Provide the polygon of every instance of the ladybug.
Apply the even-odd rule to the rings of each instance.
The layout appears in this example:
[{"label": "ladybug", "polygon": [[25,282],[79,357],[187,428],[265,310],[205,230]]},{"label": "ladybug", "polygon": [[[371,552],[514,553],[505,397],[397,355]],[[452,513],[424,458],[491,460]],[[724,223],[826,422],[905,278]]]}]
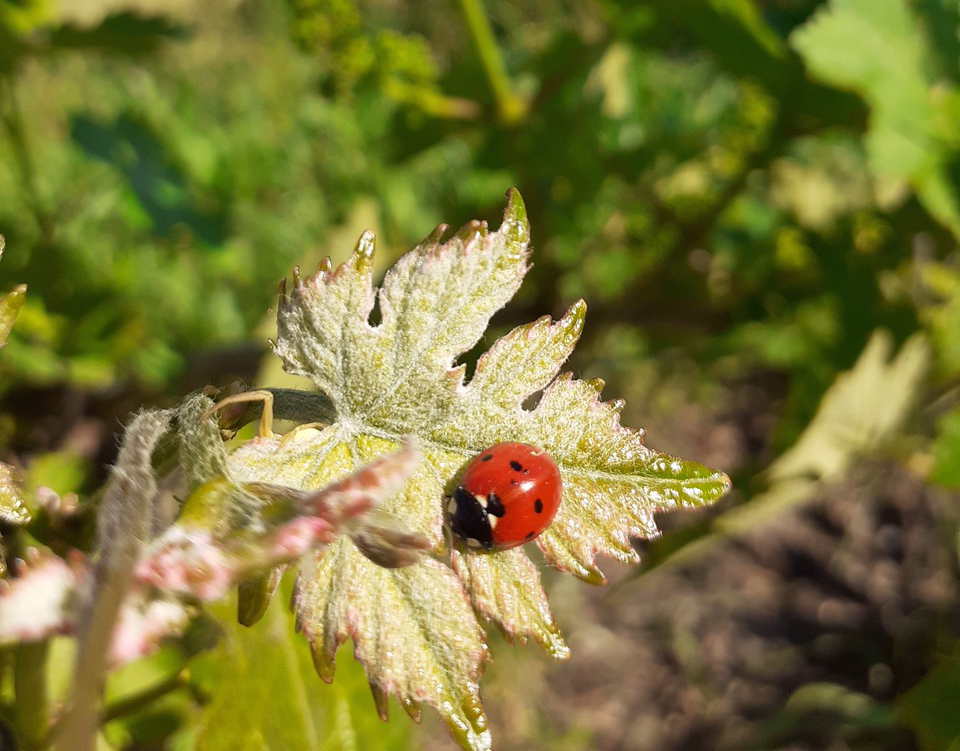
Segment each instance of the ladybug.
[{"label": "ladybug", "polygon": [[447,509],[452,531],[471,547],[500,550],[516,547],[535,538],[547,528],[555,516],[561,500],[561,478],[557,465],[544,449],[524,443],[505,442],[494,445],[482,452],[470,462],[449,501]]}]

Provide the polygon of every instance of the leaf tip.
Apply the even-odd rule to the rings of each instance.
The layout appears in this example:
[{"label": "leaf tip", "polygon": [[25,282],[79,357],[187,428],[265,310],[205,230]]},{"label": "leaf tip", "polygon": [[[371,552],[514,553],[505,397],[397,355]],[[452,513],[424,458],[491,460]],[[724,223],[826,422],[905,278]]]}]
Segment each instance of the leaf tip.
[{"label": "leaf tip", "polygon": [[387,692],[375,682],[369,680],[369,685],[374,701],[377,713],[380,719],[386,723],[389,719],[389,696]]},{"label": "leaf tip", "polygon": [[437,225],[434,229],[424,240],[420,245],[436,245],[440,244],[445,234],[449,229],[449,225],[442,223]]},{"label": "leaf tip", "polygon": [[370,230],[366,230],[362,234],[357,243],[351,258],[351,265],[358,271],[362,273],[367,271],[371,268],[376,248],[376,236],[374,232]]},{"label": "leaf tip", "polygon": [[315,669],[321,680],[328,684],[332,684],[335,674],[335,664],[333,655],[331,655],[329,650],[322,644],[315,644],[313,639],[309,633],[304,632],[308,639],[312,661]]},{"label": "leaf tip", "polygon": [[515,187],[511,187],[506,193],[508,201],[500,231],[511,241],[525,245],[530,241],[530,233],[526,207],[521,194]]},{"label": "leaf tip", "polygon": [[558,634],[555,638],[551,635],[552,638],[543,642],[543,648],[553,658],[560,661],[565,661],[570,659],[572,652],[568,644]]},{"label": "leaf tip", "polygon": [[582,332],[584,327],[587,308],[586,303],[582,298],[571,306],[559,323],[564,330],[568,338],[573,339],[578,339]]},{"label": "leaf tip", "polygon": [[731,490],[733,486],[732,479],[725,472],[719,471],[717,473],[717,480],[722,486],[720,494],[722,496]]},{"label": "leaf tip", "polygon": [[456,237],[465,243],[468,244],[484,237],[490,232],[486,223],[478,220],[472,220],[461,227],[456,233]]}]

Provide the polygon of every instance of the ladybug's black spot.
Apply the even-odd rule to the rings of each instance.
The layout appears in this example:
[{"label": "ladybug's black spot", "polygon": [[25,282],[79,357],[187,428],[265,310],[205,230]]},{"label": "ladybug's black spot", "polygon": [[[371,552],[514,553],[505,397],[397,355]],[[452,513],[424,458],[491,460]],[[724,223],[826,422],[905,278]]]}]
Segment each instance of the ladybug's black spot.
[{"label": "ladybug's black spot", "polygon": [[493,455],[491,454],[487,454],[481,457],[481,461],[489,461],[493,459]]},{"label": "ladybug's black spot", "polygon": [[519,462],[515,460],[511,460],[510,463],[511,468],[516,471],[519,472],[523,471],[523,466]]},{"label": "ladybug's black spot", "polygon": [[535,535],[536,533],[532,531],[526,535],[525,539],[528,540],[532,539]]},{"label": "ladybug's black spot", "polygon": [[490,493],[487,498],[487,514],[498,517],[502,517],[505,513],[505,509],[502,502],[496,494]]},{"label": "ladybug's black spot", "polygon": [[543,504],[542,500],[538,498],[535,502],[534,506],[536,514],[537,513],[542,513],[543,509]]}]

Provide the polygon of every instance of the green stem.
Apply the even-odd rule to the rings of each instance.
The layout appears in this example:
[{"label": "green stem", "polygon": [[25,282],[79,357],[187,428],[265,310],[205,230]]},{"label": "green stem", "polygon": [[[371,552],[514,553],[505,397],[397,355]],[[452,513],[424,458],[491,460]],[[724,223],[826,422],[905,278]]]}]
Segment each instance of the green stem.
[{"label": "green stem", "polygon": [[151,457],[160,439],[169,427],[171,412],[144,412],[137,416],[125,431],[116,465],[98,512],[99,559],[95,570],[93,591],[81,614],[78,626],[78,645],[70,707],[55,731],[58,751],[94,751],[100,716],[98,705],[108,662],[110,642],[122,606],[133,580],[133,570],[147,538],[157,493],[156,481],[152,471]]},{"label": "green stem", "polygon": [[100,719],[102,725],[115,719],[128,715],[148,706],[158,699],[188,684],[185,674],[181,672],[174,674],[154,685],[134,695],[112,703],[105,707],[101,714]]},{"label": "green stem", "polygon": [[480,57],[482,65],[496,102],[499,118],[506,124],[511,125],[520,122],[526,113],[526,104],[522,99],[513,93],[512,86],[501,54],[496,42],[491,25],[482,0],[459,0],[468,30]]},{"label": "green stem", "polygon": [[16,648],[14,669],[15,705],[15,713],[17,730],[25,751],[39,750],[45,747],[49,731],[50,719],[46,673],[49,648],[49,639],[36,642],[24,642]]}]

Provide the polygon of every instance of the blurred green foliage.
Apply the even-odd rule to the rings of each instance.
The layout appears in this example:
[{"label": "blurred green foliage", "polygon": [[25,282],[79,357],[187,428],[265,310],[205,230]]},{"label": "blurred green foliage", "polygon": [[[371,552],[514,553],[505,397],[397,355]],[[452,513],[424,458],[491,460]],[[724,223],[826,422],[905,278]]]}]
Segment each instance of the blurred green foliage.
[{"label": "blurred green foliage", "polygon": [[[26,282],[29,292],[0,364],[5,389],[50,385],[99,394],[121,386],[172,393],[193,358],[243,344],[271,304],[274,284],[295,264],[349,251],[326,240],[371,205],[388,253],[403,251],[439,222],[499,215],[504,189],[516,184],[526,198],[536,246],[535,266],[510,319],[560,312],[578,295],[591,303],[584,352],[573,366],[611,376],[620,394],[644,397],[649,385],[675,377],[708,402],[723,384],[759,371],[783,374],[785,390],[770,451],[731,469],[741,486],[804,433],[836,375],[852,368],[876,329],[888,329],[897,345],[921,331],[931,346],[934,373],[917,388],[913,450],[937,483],[960,486],[960,130],[960,10],[949,0],[552,0],[395,3],[388,0],[289,0],[285,3],[208,2],[0,0],[0,233],[6,237],[2,286]],[[939,685],[932,678],[907,697],[901,715],[927,739],[957,728],[915,708]],[[64,491],[82,483],[83,471],[53,457],[33,474],[65,476]]]}]

